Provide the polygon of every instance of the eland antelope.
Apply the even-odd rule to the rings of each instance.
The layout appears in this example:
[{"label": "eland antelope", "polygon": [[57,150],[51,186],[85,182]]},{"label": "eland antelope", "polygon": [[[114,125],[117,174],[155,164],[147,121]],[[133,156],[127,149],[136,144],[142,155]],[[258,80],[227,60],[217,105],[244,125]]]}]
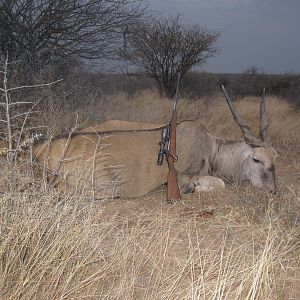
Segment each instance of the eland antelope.
[{"label": "eland antelope", "polygon": [[[168,171],[167,164],[159,167],[156,163],[161,130],[165,125],[161,126],[131,122],[112,120],[93,127],[88,128],[57,137],[36,146],[33,151],[38,162],[48,170],[51,182],[67,190],[75,189],[86,195],[98,198],[109,197],[135,197],[144,195],[165,183]],[[266,189],[272,193],[277,193],[274,163],[276,156],[268,130],[268,122],[266,116],[264,94],[261,98],[260,107],[260,139],[254,136],[246,122],[239,114],[235,106],[223,87],[226,99],[234,119],[242,131],[243,139],[232,141],[222,139],[212,135],[204,126],[192,121],[183,121],[177,125],[177,153],[179,158],[176,167],[178,171],[178,179],[182,193],[191,193],[195,191],[207,191],[219,188],[224,188],[226,182],[239,185],[244,181],[249,180],[252,185]]]}]

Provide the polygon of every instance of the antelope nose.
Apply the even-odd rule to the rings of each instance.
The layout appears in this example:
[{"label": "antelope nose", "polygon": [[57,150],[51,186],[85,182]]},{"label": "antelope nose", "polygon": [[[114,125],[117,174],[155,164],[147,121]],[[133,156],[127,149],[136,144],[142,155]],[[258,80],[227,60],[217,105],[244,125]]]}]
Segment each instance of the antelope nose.
[{"label": "antelope nose", "polygon": [[275,196],[279,194],[278,193],[277,188],[273,189],[270,190],[271,194]]}]

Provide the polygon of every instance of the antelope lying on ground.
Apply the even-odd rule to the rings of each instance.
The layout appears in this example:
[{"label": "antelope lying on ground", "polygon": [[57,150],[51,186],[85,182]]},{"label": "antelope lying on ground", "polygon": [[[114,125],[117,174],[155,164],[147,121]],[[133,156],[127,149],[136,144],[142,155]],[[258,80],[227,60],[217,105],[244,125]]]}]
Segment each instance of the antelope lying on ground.
[{"label": "antelope lying on ground", "polygon": [[[75,188],[85,195],[97,198],[123,196],[121,197],[135,197],[144,195],[165,183],[168,171],[167,164],[158,167],[156,163],[162,126],[114,120],[106,122],[92,128],[88,128],[66,135],[58,137],[36,146],[33,151],[38,162],[46,167],[50,172],[50,181],[69,190]],[[227,102],[235,120],[242,130],[244,140],[229,141],[213,136],[203,126],[191,121],[185,121],[178,124],[177,129],[177,153],[179,158],[176,167],[178,171],[178,179],[182,194],[197,191],[205,191],[226,186],[223,181],[239,185],[247,179],[255,186],[264,188],[273,193],[277,193],[274,162],[276,155],[268,131],[268,124],[266,116],[264,97],[262,96],[260,106],[260,139],[254,136],[244,120],[239,114],[231,100],[225,92]]]}]

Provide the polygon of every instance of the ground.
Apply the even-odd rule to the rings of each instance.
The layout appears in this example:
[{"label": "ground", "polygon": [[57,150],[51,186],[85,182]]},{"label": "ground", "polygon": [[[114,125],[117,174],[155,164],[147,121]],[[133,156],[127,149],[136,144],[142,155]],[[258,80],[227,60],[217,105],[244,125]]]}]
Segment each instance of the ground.
[{"label": "ground", "polygon": [[[300,256],[300,156],[299,152],[300,142],[299,130],[300,114],[284,101],[270,98],[267,103],[273,141],[279,156],[276,162],[279,193],[276,197],[245,183],[240,189],[227,184],[224,191],[183,195],[182,200],[169,204],[165,200],[165,185],[145,197],[132,199],[108,199],[104,201],[87,199],[75,193],[65,194],[56,189],[48,188],[37,175],[29,172],[29,165],[24,162],[17,175],[21,178],[21,183],[14,192],[9,191],[9,173],[2,166],[0,222],[0,291],[1,299],[194,299],[300,299],[300,272],[299,268]],[[225,105],[221,103],[212,108],[208,105],[205,111],[198,110],[196,114],[215,135],[233,139],[240,137],[240,132],[232,120]],[[258,99],[247,99],[238,103],[238,108],[256,131],[258,127],[257,120]],[[202,107],[200,103],[190,103],[186,101],[179,108],[179,117],[184,118],[191,107]],[[139,118],[147,114],[141,109]],[[144,121],[159,123],[160,119]],[[134,120],[134,115],[123,117]]]}]

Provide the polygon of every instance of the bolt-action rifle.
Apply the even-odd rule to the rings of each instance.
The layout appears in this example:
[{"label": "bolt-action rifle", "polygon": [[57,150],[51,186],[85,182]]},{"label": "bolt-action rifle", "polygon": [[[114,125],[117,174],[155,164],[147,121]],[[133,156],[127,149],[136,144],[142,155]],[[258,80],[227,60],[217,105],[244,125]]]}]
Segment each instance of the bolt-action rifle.
[{"label": "bolt-action rifle", "polygon": [[178,160],[178,156],[176,154],[176,134],[177,116],[177,112],[176,108],[177,104],[178,94],[181,75],[182,74],[178,73],[177,78],[176,92],[174,97],[174,101],[171,119],[167,127],[163,128],[162,133],[162,138],[160,142],[160,148],[157,161],[157,165],[162,165],[165,156],[168,164],[169,170],[167,178],[167,201],[176,200],[181,199],[180,191],[178,186],[177,175],[177,171],[174,164]]}]

